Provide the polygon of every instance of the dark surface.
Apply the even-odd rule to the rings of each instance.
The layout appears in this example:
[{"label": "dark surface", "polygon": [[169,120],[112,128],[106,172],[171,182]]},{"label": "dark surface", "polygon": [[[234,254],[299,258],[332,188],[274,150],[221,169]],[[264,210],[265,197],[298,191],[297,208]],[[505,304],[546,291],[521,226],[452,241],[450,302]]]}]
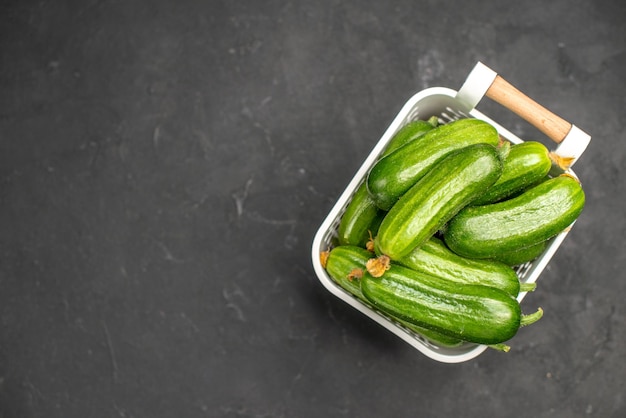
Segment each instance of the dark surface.
[{"label": "dark surface", "polygon": [[[3,1],[0,10],[0,417],[409,417],[611,417],[626,416],[624,270],[626,266],[624,202],[626,62],[626,10],[624,1],[526,1],[505,7],[502,2],[414,1],[375,2],[139,1]],[[324,289],[311,269],[310,248],[315,231],[367,154],[411,94],[429,86],[458,88],[479,59],[533,98],[593,135],[592,144],[575,168],[587,191],[587,209],[541,278],[538,290],[523,301],[527,312],[543,306],[545,317],[512,339],[510,354],[488,351],[473,361],[452,366],[432,361],[352,309]],[[543,137],[505,109],[486,102],[479,108],[526,140]]]}]

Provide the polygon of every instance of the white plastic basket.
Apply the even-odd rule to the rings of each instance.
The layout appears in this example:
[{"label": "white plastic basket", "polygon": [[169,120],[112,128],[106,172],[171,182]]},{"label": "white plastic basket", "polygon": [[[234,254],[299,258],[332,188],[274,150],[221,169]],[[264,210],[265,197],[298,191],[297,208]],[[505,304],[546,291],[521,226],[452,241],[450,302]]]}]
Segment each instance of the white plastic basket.
[{"label": "white plastic basket", "polygon": [[[441,87],[428,88],[416,94],[408,100],[351,180],[317,231],[312,246],[312,260],[315,271],[320,281],[331,293],[398,336],[425,355],[437,361],[448,363],[459,363],[475,358],[488,348],[484,345],[468,343],[453,348],[437,346],[422,336],[409,330],[379,311],[345,291],[330,278],[320,263],[320,252],[330,249],[337,235],[337,229],[342,215],[356,190],[365,179],[368,172],[393,136],[407,122],[417,119],[426,120],[435,115],[443,122],[469,117],[480,119],[488,122],[496,128],[501,136],[513,143],[524,142],[505,128],[474,108],[485,95],[489,98],[509,109],[536,127],[559,145],[554,151],[557,155],[574,158],[574,163],[583,153],[590,141],[590,136],[530,99],[482,63],[478,62],[458,91]],[[552,238],[542,254],[532,262],[519,266],[516,270],[521,282],[532,283],[536,281],[572,227]],[[517,300],[521,301],[527,293],[520,293]],[[570,168],[569,173],[575,175]]]}]

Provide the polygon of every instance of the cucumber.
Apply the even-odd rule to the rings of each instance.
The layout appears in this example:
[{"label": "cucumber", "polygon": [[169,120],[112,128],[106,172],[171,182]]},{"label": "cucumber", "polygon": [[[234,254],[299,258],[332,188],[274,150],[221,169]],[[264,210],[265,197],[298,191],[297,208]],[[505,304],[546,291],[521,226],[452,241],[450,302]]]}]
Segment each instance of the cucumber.
[{"label": "cucumber", "polygon": [[[359,275],[357,271],[366,272],[366,262],[373,257],[372,253],[360,247],[346,245],[335,247],[328,253],[324,264],[327,272],[332,279],[342,288],[359,299],[368,303],[361,292]],[[392,318],[403,326],[416,333],[421,335],[436,344],[447,347],[454,347],[464,343],[461,340],[437,333],[431,330],[425,329],[397,318]]]},{"label": "cucumber", "polygon": [[578,180],[568,175],[562,175],[543,182],[531,188],[514,198],[488,205],[467,207],[460,211],[448,224],[444,234],[444,241],[451,250],[460,255],[472,258],[494,258],[501,254],[519,250],[544,241],[556,235],[572,224],[582,212],[585,202],[585,194]]},{"label": "cucumber", "polygon": [[372,253],[364,248],[348,245],[334,247],[329,253],[325,264],[325,268],[330,277],[342,288],[358,298],[364,300],[360,287],[360,283],[357,277],[353,276],[356,268],[364,271],[367,260],[373,257]]},{"label": "cucumber", "polygon": [[476,119],[462,119],[435,128],[425,134],[417,141],[413,141],[399,148],[377,161],[368,173],[367,182],[368,190],[379,208],[386,210],[390,210],[397,200],[405,193],[440,160],[450,153],[472,144],[485,143],[495,146],[499,143],[499,137],[495,128],[486,122]]},{"label": "cucumber", "polygon": [[550,170],[552,165],[549,151],[542,143],[534,141],[528,141],[522,143],[511,145],[507,155],[503,162],[503,170],[502,174],[495,184],[480,197],[473,202],[472,205],[482,205],[496,202],[512,195],[524,189],[537,182],[546,176]]},{"label": "cucumber", "polygon": [[408,123],[398,130],[394,135],[387,145],[382,156],[387,155],[408,143],[422,136],[427,132],[432,130],[438,123],[437,118],[433,116],[429,121],[415,120]]},{"label": "cucumber", "polygon": [[527,325],[541,318],[542,310],[527,316],[522,315],[519,303],[506,292],[488,286],[453,283],[397,265],[391,264],[389,269],[380,277],[376,278],[366,272],[361,279],[361,290],[364,296],[370,303],[381,311],[415,325],[461,340],[482,344],[499,344],[511,339],[522,325]]},{"label": "cucumber", "polygon": [[[355,245],[364,247],[370,238],[370,234],[375,237],[379,225],[384,216],[385,212],[379,209],[375,202],[369,194],[365,182],[356,191],[342,216],[338,230],[338,241],[340,245]],[[422,136],[436,126],[437,122],[436,118],[432,118],[428,121],[418,120],[412,121],[401,128],[391,139],[382,155],[383,156],[387,155],[396,149]]]},{"label": "cucumber", "polygon": [[547,246],[547,241],[543,241],[518,250],[506,253],[501,253],[491,259],[505,264],[509,266],[515,266],[520,265],[533,260],[543,253]]},{"label": "cucumber", "polygon": [[405,256],[398,259],[396,263],[425,274],[430,274],[455,283],[464,284],[478,284],[498,288],[515,297],[520,293],[520,284],[518,276],[511,267],[498,261],[469,259],[458,255],[447,248],[443,241],[433,236],[421,246],[415,249]]},{"label": "cucumber", "polygon": [[394,260],[404,256],[430,238],[461,209],[479,196],[497,180],[502,170],[502,163],[494,146],[483,144],[474,144],[449,154],[440,161],[401,198],[385,216],[379,228],[375,241],[376,251]]},{"label": "cucumber", "polygon": [[364,247],[370,238],[370,235],[375,236],[385,213],[377,207],[368,192],[364,182],[357,190],[353,196],[341,218],[338,230],[338,241],[340,245],[352,245]]}]

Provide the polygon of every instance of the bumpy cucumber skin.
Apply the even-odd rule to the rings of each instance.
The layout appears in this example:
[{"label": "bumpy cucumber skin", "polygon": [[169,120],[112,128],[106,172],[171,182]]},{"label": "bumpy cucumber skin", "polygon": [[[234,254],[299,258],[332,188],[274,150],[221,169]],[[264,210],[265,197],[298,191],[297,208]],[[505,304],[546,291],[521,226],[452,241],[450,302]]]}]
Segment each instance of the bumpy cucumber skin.
[{"label": "bumpy cucumber skin", "polygon": [[507,253],[501,253],[492,258],[492,260],[497,261],[509,266],[517,266],[533,260],[535,259],[545,251],[548,241],[544,241],[539,243]]},{"label": "bumpy cucumber skin", "polygon": [[472,205],[482,205],[496,202],[512,195],[534,184],[546,176],[551,169],[552,163],[549,155],[549,151],[542,143],[534,141],[529,141],[512,145],[506,157],[503,162],[503,170],[502,174],[495,184],[490,188],[481,196],[472,203]]},{"label": "bumpy cucumber skin", "polygon": [[452,152],[473,144],[484,143],[496,146],[499,140],[498,134],[495,128],[486,122],[476,119],[461,119],[435,128],[425,134],[417,141],[413,141],[399,148],[382,158],[370,169],[367,179],[367,187],[376,204],[383,210],[390,210],[399,198],[405,193],[440,160]]},{"label": "bumpy cucumber skin", "polygon": [[364,182],[357,189],[346,209],[341,219],[338,229],[338,241],[340,245],[353,245],[363,247],[365,246],[370,237],[370,232],[374,237],[384,216],[384,212],[377,207],[368,192]]},{"label": "bumpy cucumber skin", "polygon": [[[360,279],[354,278],[351,281],[347,276],[355,269],[360,269],[364,272],[368,260],[374,256],[371,252],[356,246],[347,245],[335,247],[330,251],[326,264],[326,270],[330,277],[342,288],[359,299],[367,302],[361,291],[360,284]],[[432,342],[441,346],[450,347],[455,347],[461,345],[463,341],[446,335],[442,335],[434,331],[420,327],[402,320],[395,318],[399,323],[414,332],[423,336]]]},{"label": "bumpy cucumber skin", "polygon": [[396,261],[399,264],[425,274],[430,274],[455,283],[483,285],[500,289],[514,297],[518,296],[520,289],[520,284],[518,276],[510,266],[497,261],[469,259],[458,255],[447,248],[443,241],[436,237],[432,237],[422,245]]},{"label": "bumpy cucumber skin", "polygon": [[385,156],[408,143],[418,138],[423,136],[426,132],[431,131],[434,127],[431,123],[421,120],[416,120],[408,123],[397,131],[389,142],[382,155]]},{"label": "bumpy cucumber skin", "polygon": [[355,279],[350,280],[348,276],[355,268],[364,270],[367,260],[374,256],[371,252],[363,248],[351,245],[335,246],[330,252],[326,264],[326,270],[330,277],[342,288],[358,298],[363,299],[359,280]]},{"label": "bumpy cucumber skin", "polygon": [[[363,183],[354,194],[343,215],[338,230],[338,241],[340,245],[355,245],[364,247],[370,238],[370,233],[375,236],[386,211],[380,210],[373,199],[369,194],[366,183]],[[391,139],[381,157],[388,155],[396,149],[423,136],[427,132],[435,128],[431,123],[421,120],[416,120],[410,122],[401,128]]]},{"label": "bumpy cucumber skin", "polygon": [[375,242],[378,251],[394,260],[401,258],[430,238],[461,209],[491,186],[501,174],[502,163],[494,146],[476,143],[448,155],[440,161],[401,198],[386,215],[381,224]]},{"label": "bumpy cucumber skin", "polygon": [[563,175],[540,183],[514,198],[494,204],[464,208],[447,225],[444,235],[444,241],[451,250],[460,255],[472,258],[494,258],[500,254],[515,251],[547,240],[562,231],[578,218],[585,204],[585,195],[579,182],[570,176]]},{"label": "bumpy cucumber skin", "polygon": [[521,310],[518,302],[508,294],[498,289],[479,285],[464,285],[443,281],[436,277],[417,272],[402,266],[393,265],[378,279],[366,273],[361,280],[361,289],[364,297],[380,310],[408,322],[453,338],[481,344],[497,344],[508,340],[516,334],[521,322]]}]

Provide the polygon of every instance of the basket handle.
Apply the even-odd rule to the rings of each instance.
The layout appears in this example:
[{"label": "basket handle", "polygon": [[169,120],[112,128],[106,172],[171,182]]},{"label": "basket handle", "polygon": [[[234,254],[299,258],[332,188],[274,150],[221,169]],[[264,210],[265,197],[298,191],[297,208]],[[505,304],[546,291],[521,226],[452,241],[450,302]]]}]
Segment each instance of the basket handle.
[{"label": "basket handle", "polygon": [[456,98],[466,105],[469,110],[473,109],[481,99],[485,96],[507,108],[534,126],[559,145],[555,151],[559,155],[577,160],[589,144],[591,137],[575,126],[547,109],[520,91],[495,72],[479,62],[472,71],[458,93]]},{"label": "basket handle", "polygon": [[561,143],[570,131],[572,124],[561,118],[533,100],[517,89],[498,74],[485,94],[489,98],[510,110],[534,126],[556,143]]}]

